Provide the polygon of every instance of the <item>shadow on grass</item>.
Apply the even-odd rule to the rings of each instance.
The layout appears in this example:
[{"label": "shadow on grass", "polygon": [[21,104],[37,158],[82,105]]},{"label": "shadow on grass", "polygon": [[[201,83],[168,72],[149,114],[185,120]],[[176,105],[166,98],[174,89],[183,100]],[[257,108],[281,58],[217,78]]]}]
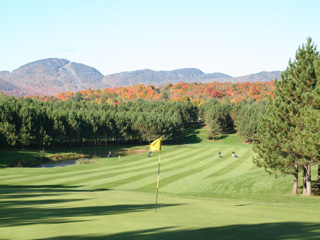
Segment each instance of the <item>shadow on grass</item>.
[{"label": "shadow on grass", "polygon": [[44,238],[47,239],[53,240],[72,239],[86,239],[125,240],[123,239],[138,240],[148,239],[155,240],[190,240],[199,239],[203,240],[220,239],[241,239],[260,239],[271,239],[275,240],[292,239],[319,239],[319,233],[320,223],[314,223],[286,222],[281,222],[279,223],[270,223],[246,225],[232,225],[220,227],[205,228],[192,230],[170,230],[173,228],[160,228],[137,231],[126,232],[117,234],[107,235],[89,235],[65,236],[50,238]]},{"label": "shadow on grass", "polygon": [[36,158],[39,154],[38,152],[32,152],[25,150],[16,150],[6,149],[2,149],[1,153],[0,164],[0,168],[11,167],[15,167],[22,166],[27,163],[30,162],[34,162]]},{"label": "shadow on grass", "polygon": [[222,135],[218,137],[215,137],[215,141],[220,140],[222,140],[228,137],[228,135]]},{"label": "shadow on grass", "polygon": [[[90,221],[86,218],[94,216],[103,216],[121,214],[126,214],[132,212],[138,212],[148,210],[155,209],[155,204],[139,204],[133,205],[127,204],[121,205],[99,206],[68,207],[63,207],[51,206],[45,207],[44,202],[35,200],[35,202],[31,203],[33,201],[22,202],[11,207],[1,206],[0,211],[0,226],[4,227],[39,224],[51,224],[73,222],[77,222]],[[54,203],[56,204],[84,200],[82,199],[64,199],[60,200],[47,201],[51,204]],[[175,205],[158,204],[158,209],[164,207],[175,206]]]},{"label": "shadow on grass", "polygon": [[198,143],[199,143],[203,140],[196,135],[200,132],[198,131],[192,131],[194,132],[190,133],[184,138],[183,143],[193,144]]},{"label": "shadow on grass", "polygon": [[[0,186],[0,192],[1,196],[0,203],[0,227],[6,227],[23,225],[42,224],[49,224],[87,221],[86,218],[93,216],[103,216],[150,210],[155,208],[155,204],[139,204],[105,205],[88,205],[82,206],[81,203],[76,203],[74,202],[87,201],[87,198],[63,198],[69,193],[80,192],[84,192],[107,191],[104,189],[92,190],[79,190],[74,187],[56,186]],[[158,208],[173,206],[177,206],[174,204],[158,204]],[[81,219],[75,219],[73,218],[83,218]]]},{"label": "shadow on grass", "polygon": [[184,139],[183,137],[182,143],[193,144],[202,142],[202,139],[197,135],[201,132],[199,130],[203,125],[200,123],[193,123],[191,127],[190,126],[190,130],[186,133]]},{"label": "shadow on grass", "polygon": [[80,186],[73,186],[51,185],[25,185],[27,186],[15,185],[12,186],[8,185],[0,185],[0,193],[1,197],[0,202],[0,210],[5,208],[17,206],[22,205],[36,205],[51,204],[55,204],[65,202],[80,201],[85,199],[43,199],[33,200],[35,199],[29,200],[28,198],[46,197],[50,197],[61,196],[66,193],[83,192],[92,192],[103,191],[107,191],[110,189],[102,189],[88,190],[76,189]]},{"label": "shadow on grass", "polygon": [[16,194],[23,193],[22,197],[26,197],[25,193],[30,192],[41,192],[41,194],[48,193],[53,194],[51,193],[70,192],[88,192],[107,191],[111,189],[104,189],[106,188],[100,189],[95,189],[91,190],[83,189],[79,189],[80,186],[74,186],[54,185],[0,185],[0,192],[1,194],[5,193],[9,193]]},{"label": "shadow on grass", "polygon": [[[155,209],[155,204],[140,204],[100,205],[98,206],[85,204],[83,207],[81,201],[85,201],[93,199],[91,198],[65,198],[65,196],[80,196],[78,195],[64,195],[80,192],[87,192],[106,191],[109,189],[87,190],[76,189],[78,187],[67,187],[58,185],[38,186],[2,186],[0,188],[0,227],[6,227],[23,225],[44,224],[51,224],[73,222],[79,222],[88,221],[87,218],[93,216],[111,215]],[[178,206],[174,204],[158,204],[158,208],[173,206]]]}]

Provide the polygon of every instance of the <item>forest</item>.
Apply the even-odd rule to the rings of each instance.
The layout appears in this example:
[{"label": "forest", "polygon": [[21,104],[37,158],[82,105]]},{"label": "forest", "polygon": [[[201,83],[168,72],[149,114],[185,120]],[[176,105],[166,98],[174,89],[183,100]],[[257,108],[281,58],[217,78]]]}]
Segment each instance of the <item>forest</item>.
[{"label": "forest", "polygon": [[237,132],[245,141],[253,142],[257,127],[259,115],[263,110],[267,98],[273,96],[274,82],[234,83],[195,83],[189,84],[182,82],[177,84],[168,84],[157,88],[152,85],[139,85],[117,88],[107,88],[103,90],[94,90],[90,89],[81,91],[75,93],[71,92],[61,93],[55,96],[35,96],[15,98],[2,94],[0,98],[0,146],[26,147],[57,146],[76,146],[95,144],[146,143],[162,135],[165,141],[170,142],[178,141],[190,131],[190,126],[200,117],[208,127],[208,138],[218,137],[222,133]]},{"label": "forest", "polygon": [[126,101],[120,104],[99,104],[95,102],[70,100],[62,101],[45,101],[34,98],[16,98],[11,96],[1,95],[0,100],[0,130],[1,146],[27,147],[58,146],[69,146],[119,144],[127,143],[144,144],[161,136],[168,142],[175,142],[180,140],[192,130],[192,124],[200,119],[208,126],[208,138],[218,136],[222,133],[238,132],[246,141],[252,141],[257,128],[259,114],[258,113],[265,106],[256,101],[247,101],[243,100],[240,104],[236,104],[227,99],[220,102],[214,99],[208,100],[198,108],[189,101],[159,101],[139,99],[132,101]]},{"label": "forest", "polygon": [[22,148],[28,147],[51,146],[65,146],[115,143],[113,144],[126,143],[137,143],[148,142],[160,136],[167,141],[174,141],[178,139],[188,130],[189,124],[195,120],[197,116],[197,109],[191,103],[179,102],[163,102],[147,101],[142,99],[132,102],[127,102],[120,105],[112,105],[87,102],[65,101],[61,101],[47,102],[30,98],[17,98],[9,96],[2,96],[0,99],[0,137],[2,146],[18,146]]}]

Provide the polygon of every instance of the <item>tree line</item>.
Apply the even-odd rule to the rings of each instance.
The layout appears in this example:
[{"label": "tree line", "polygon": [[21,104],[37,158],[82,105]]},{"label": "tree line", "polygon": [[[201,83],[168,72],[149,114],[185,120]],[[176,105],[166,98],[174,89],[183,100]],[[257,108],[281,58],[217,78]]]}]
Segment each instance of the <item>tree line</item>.
[{"label": "tree line", "polygon": [[181,102],[162,102],[148,101],[140,99],[136,101],[123,103],[119,105],[98,104],[93,102],[83,101],[79,102],[73,101],[60,101],[46,102],[38,99],[26,98],[17,98],[3,95],[0,99],[0,146],[36,147],[49,146],[68,146],[96,144],[102,144],[139,143],[148,142],[162,136],[165,141],[175,141],[179,139],[187,132],[191,122],[195,120],[197,115],[197,109],[191,103]]}]

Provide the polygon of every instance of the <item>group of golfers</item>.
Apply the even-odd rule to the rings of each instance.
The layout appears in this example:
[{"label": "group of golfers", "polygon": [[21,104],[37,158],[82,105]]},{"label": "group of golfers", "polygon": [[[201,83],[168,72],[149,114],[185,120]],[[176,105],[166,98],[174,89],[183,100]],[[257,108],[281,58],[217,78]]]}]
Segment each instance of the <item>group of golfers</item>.
[{"label": "group of golfers", "polygon": [[[237,154],[236,156],[235,152],[232,152],[232,156],[236,158],[237,158]],[[221,151],[219,151],[219,156],[221,159],[222,156]]]}]

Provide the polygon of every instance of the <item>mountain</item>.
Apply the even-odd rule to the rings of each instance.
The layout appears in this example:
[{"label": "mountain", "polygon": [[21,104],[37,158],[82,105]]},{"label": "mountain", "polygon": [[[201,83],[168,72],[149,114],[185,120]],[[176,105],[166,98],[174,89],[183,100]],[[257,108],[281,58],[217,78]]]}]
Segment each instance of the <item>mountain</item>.
[{"label": "mountain", "polygon": [[165,85],[166,83],[170,83],[174,84],[182,81],[187,83],[198,82],[210,82],[214,81],[219,78],[230,78],[232,77],[222,73],[204,74],[201,70],[193,68],[185,68],[171,71],[154,71],[149,69],[118,73],[105,76],[102,80],[102,85],[110,87],[117,87],[134,85],[141,84],[147,85],[152,84],[156,86]]},{"label": "mountain", "polygon": [[238,77],[234,77],[221,73],[211,73],[207,74],[198,69],[192,68],[186,68],[170,71],[154,71],[149,69],[118,73],[105,76],[102,80],[102,86],[107,87],[123,87],[132,85],[143,84],[145,85],[152,84],[156,86],[164,85],[168,83],[176,84],[182,81],[186,83],[200,82],[204,83],[215,82],[254,82],[258,81],[262,82],[271,81],[276,78],[280,79],[281,71],[265,72],[261,72],[244,76]]},{"label": "mountain", "polygon": [[152,84],[156,86],[164,85],[168,83],[175,84],[182,81],[187,83],[200,82],[204,83],[213,82],[240,82],[271,81],[276,78],[280,78],[281,71],[268,72],[264,72],[238,77],[234,77],[221,73],[205,73],[198,69],[194,68],[187,68],[170,71],[156,71],[148,69],[124,72],[112,74],[104,76],[96,69],[80,63],[71,62],[65,59],[50,58],[40,60],[26,64],[11,72],[5,71],[0,71],[0,91],[10,95],[18,96],[27,95],[54,95],[61,92],[66,92],[70,91],[74,92],[90,88],[95,89],[103,89],[109,87],[122,87],[140,84],[148,85]]},{"label": "mountain", "polygon": [[39,60],[22,66],[10,73],[6,72],[1,72],[0,77],[2,76],[3,80],[8,82],[20,88],[28,91],[32,94],[51,95],[67,91],[79,91],[84,89],[93,88],[102,80],[103,76],[99,71],[94,68],[81,64],[69,61],[65,59],[49,58],[50,59]]}]

